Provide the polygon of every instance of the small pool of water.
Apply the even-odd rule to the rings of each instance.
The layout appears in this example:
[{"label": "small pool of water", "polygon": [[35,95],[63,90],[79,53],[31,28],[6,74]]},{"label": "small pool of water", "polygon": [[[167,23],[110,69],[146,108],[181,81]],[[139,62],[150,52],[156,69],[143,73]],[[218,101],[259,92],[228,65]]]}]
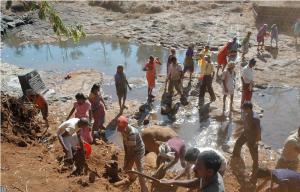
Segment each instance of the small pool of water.
[{"label": "small pool of water", "polygon": [[285,140],[291,132],[297,129],[300,125],[300,89],[294,88],[275,88],[268,88],[254,93],[254,99],[257,104],[262,107],[264,111],[263,116],[261,120],[262,128],[262,138],[263,142],[275,148],[282,148]]},{"label": "small pool of water", "polygon": [[[104,73],[107,75],[114,75],[116,70],[117,65],[121,64],[125,66],[127,76],[134,77],[139,77],[144,75],[145,73],[142,69],[150,55],[161,58],[163,65],[166,65],[167,58],[169,53],[168,50],[162,47],[153,45],[138,45],[125,40],[115,39],[107,39],[94,37],[81,40],[79,44],[74,44],[71,40],[64,42],[45,44],[31,44],[21,45],[17,42],[12,40],[12,38],[4,39],[4,44],[1,51],[2,62],[5,62],[26,68],[33,68],[39,70],[48,71],[67,72],[82,69],[93,69]],[[185,50],[178,50],[177,55],[179,62],[183,63]],[[158,66],[158,73],[165,73],[167,66]]]}]

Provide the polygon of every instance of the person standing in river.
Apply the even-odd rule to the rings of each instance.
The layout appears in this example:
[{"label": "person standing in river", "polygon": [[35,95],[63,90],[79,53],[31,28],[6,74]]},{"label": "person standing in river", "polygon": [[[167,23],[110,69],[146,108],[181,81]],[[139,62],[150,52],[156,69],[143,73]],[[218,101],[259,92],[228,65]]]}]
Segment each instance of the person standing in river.
[{"label": "person standing in river", "polygon": [[273,24],[271,27],[271,32],[270,30],[271,36],[271,47],[274,47],[272,46],[273,40],[275,40],[276,46],[277,49],[278,47],[278,39],[279,33],[278,32],[278,28],[276,24]]},{"label": "person standing in river", "polygon": [[269,25],[265,24],[259,29],[257,36],[257,51],[262,50],[263,50],[264,46],[264,40],[267,35],[268,35],[268,31],[267,30],[268,26]]},{"label": "person standing in river", "polygon": [[169,74],[170,67],[172,63],[171,60],[172,57],[175,57],[176,59],[176,49],[175,48],[171,48],[170,51],[170,53],[168,57],[167,64],[167,74]]},{"label": "person standing in river", "polygon": [[253,161],[252,170],[252,177],[254,173],[255,174],[258,168],[258,143],[261,139],[261,129],[260,122],[259,118],[255,117],[255,115],[253,111],[253,105],[250,103],[244,103],[243,106],[244,115],[243,120],[244,130],[240,136],[236,141],[233,151],[233,158],[240,158],[241,149],[244,144],[247,144],[248,147]]},{"label": "person standing in river", "polygon": [[173,97],[173,93],[174,89],[175,88],[177,92],[181,97],[182,95],[182,89],[183,73],[181,65],[178,63],[176,57],[172,57],[171,60],[171,65],[170,67],[168,76],[167,81],[169,82],[168,87],[168,93],[172,95]]},{"label": "person standing in river", "polygon": [[190,74],[189,82],[193,81],[192,80],[192,75],[194,71],[194,63],[193,59],[194,53],[194,45],[192,44],[190,44],[187,49],[184,62],[184,66],[183,75],[188,71]]},{"label": "person standing in river", "polygon": [[247,100],[247,102],[251,102],[253,89],[254,83],[254,73],[253,68],[256,64],[256,60],[254,58],[249,61],[249,64],[242,69],[241,79],[242,83],[242,90],[241,107]]},{"label": "person standing in river", "polygon": [[[124,108],[127,109],[127,106],[125,104],[127,96],[127,86],[131,91],[131,88],[127,80],[126,76],[124,72],[124,67],[122,65],[118,65],[117,67],[117,71],[114,77],[115,81],[116,92],[118,97],[119,104],[120,110],[120,112],[121,114]],[[122,104],[122,100],[123,98],[123,102]]]},{"label": "person standing in river", "polygon": [[233,109],[233,101],[235,85],[235,80],[236,74],[234,70],[235,66],[236,65],[232,62],[231,62],[227,65],[227,69],[223,72],[221,77],[223,84],[223,115],[225,112],[226,104],[226,100],[227,96],[230,96],[230,110],[229,115],[230,117]]},{"label": "person standing in river", "polygon": [[213,64],[211,63],[210,56],[208,56],[208,55],[204,57],[205,61],[204,63],[201,63],[200,70],[201,70],[200,73],[199,80],[201,83],[199,97],[199,106],[201,106],[204,104],[204,100],[205,92],[208,91],[210,95],[210,101],[213,102],[217,99],[216,98],[214,91],[212,87],[212,83],[214,76],[215,73]]},{"label": "person standing in river", "polygon": [[155,58],[152,56],[150,56],[149,59],[149,61],[145,64],[144,71],[146,71],[146,76],[148,84],[148,100],[152,100],[155,96],[152,93],[153,90],[155,86],[156,72],[156,66],[157,64],[161,65],[159,58]]}]

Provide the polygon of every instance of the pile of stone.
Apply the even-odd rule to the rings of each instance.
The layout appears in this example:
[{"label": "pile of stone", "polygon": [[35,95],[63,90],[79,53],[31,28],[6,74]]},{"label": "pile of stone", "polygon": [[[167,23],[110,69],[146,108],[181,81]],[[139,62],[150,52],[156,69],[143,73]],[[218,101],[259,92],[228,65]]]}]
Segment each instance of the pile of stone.
[{"label": "pile of stone", "polygon": [[5,35],[7,32],[7,31],[20,26],[28,24],[33,24],[34,21],[31,13],[27,13],[22,16],[13,16],[3,15],[1,18],[1,36]]}]

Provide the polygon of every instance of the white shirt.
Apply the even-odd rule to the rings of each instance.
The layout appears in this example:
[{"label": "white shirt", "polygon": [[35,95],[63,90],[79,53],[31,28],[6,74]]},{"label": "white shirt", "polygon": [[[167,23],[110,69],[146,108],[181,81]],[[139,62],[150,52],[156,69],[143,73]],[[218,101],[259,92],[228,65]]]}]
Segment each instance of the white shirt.
[{"label": "white shirt", "polygon": [[[234,71],[231,72],[231,73],[227,70],[225,70],[222,74],[221,78],[223,79],[221,80],[225,80],[226,88],[227,86],[228,92],[229,94],[233,94],[235,86],[235,77],[236,75]],[[224,84],[223,87],[224,95],[225,93]]]},{"label": "white shirt", "polygon": [[182,68],[180,64],[178,64],[175,66],[172,64],[171,63],[169,70],[169,76],[171,76],[171,80],[179,80],[181,76]]},{"label": "white shirt", "polygon": [[69,133],[69,135],[73,135],[74,133],[78,131],[79,127],[78,128],[77,124],[79,120],[79,118],[72,118],[62,123],[59,127],[57,131],[57,135],[60,136],[65,132],[65,131]]},{"label": "white shirt", "polygon": [[253,69],[248,66],[250,65],[248,65],[244,67],[242,71],[242,75],[241,76],[243,77],[244,83],[249,84],[253,82],[254,78],[254,73]]},{"label": "white shirt", "polygon": [[294,148],[296,148],[300,149],[300,139],[298,135],[298,131],[296,131],[296,132],[292,134],[286,139],[283,150],[281,156],[281,158],[285,160],[286,161],[298,161],[299,152]]}]

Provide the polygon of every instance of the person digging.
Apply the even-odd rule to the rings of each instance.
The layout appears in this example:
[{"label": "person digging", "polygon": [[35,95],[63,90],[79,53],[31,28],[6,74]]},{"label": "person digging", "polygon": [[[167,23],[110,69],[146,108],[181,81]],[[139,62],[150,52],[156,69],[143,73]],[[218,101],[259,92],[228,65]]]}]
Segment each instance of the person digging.
[{"label": "person digging", "polygon": [[[145,147],[142,139],[140,134],[138,130],[132,126],[128,124],[128,119],[124,116],[123,115],[118,118],[117,123],[117,131],[121,133],[122,135],[125,153],[124,162],[124,171],[128,173],[129,179],[125,179],[115,183],[115,186],[118,186],[128,184],[134,181],[136,177],[131,173],[127,172],[131,170],[132,170],[134,163],[139,173],[143,173],[143,163],[145,152]],[[145,179],[140,174],[139,177],[139,182],[141,187],[141,191],[144,192],[148,192],[148,188],[147,188]]]}]

